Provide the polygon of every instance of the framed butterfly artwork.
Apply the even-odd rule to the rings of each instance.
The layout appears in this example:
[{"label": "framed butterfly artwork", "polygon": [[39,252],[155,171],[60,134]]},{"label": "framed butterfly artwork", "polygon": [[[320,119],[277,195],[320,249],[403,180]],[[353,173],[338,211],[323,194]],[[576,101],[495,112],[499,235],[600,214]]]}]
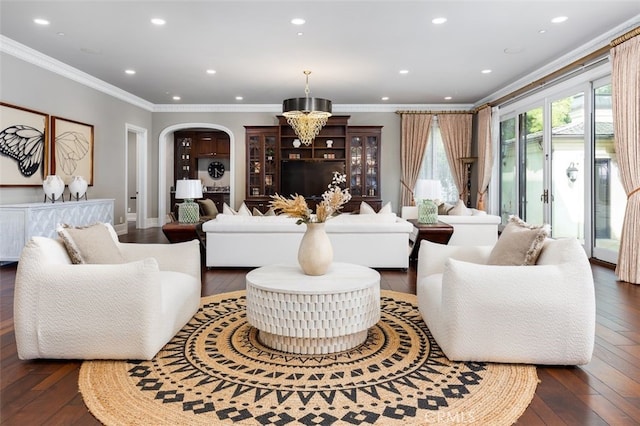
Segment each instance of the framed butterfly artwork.
[{"label": "framed butterfly artwork", "polygon": [[49,115],[29,109],[0,102],[0,186],[42,186],[43,179],[48,174],[47,161],[47,148],[46,144],[48,132]]},{"label": "framed butterfly artwork", "polygon": [[60,177],[67,186],[71,181],[73,176],[81,176],[86,180],[89,185],[93,185],[93,162],[94,140],[94,126],[89,124],[79,122],[59,117],[53,116],[51,119],[51,173]]}]

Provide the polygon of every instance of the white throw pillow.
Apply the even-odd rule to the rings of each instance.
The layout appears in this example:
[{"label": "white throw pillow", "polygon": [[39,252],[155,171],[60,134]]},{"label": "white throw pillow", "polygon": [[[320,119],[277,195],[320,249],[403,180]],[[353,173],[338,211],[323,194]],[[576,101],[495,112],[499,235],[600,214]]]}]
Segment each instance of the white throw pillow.
[{"label": "white throw pillow", "polygon": [[384,214],[393,213],[392,208],[392,206],[390,202],[388,202],[379,210],[378,214]]},{"label": "white throw pillow", "polygon": [[238,215],[243,216],[252,216],[251,210],[247,207],[245,203],[243,202],[240,207],[237,213]]},{"label": "white throw pillow", "polygon": [[227,204],[225,202],[223,205],[223,214],[228,215],[237,215],[238,213]]},{"label": "white throw pillow", "polygon": [[367,203],[363,201],[362,201],[360,205],[359,214],[376,214],[375,210]]}]

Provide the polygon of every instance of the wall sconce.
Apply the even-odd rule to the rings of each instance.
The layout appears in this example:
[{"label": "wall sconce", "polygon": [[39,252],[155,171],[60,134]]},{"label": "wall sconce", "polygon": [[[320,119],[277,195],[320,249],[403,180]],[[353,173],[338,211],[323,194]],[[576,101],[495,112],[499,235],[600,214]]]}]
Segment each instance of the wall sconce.
[{"label": "wall sconce", "polygon": [[571,162],[569,166],[566,170],[566,174],[571,183],[573,183],[576,181],[578,174],[578,168],[576,167],[574,162]]}]

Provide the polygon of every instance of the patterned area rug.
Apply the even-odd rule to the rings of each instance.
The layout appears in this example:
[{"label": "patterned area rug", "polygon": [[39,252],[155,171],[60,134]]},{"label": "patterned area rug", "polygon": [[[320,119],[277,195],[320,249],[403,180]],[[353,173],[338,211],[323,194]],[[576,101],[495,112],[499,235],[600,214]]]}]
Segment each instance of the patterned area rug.
[{"label": "patterned area rug", "polygon": [[369,331],[366,342],[352,350],[328,355],[292,355],[264,347],[257,339],[257,331],[246,322],[245,291],[203,297],[201,308],[191,321],[150,361],[85,361],[81,367],[79,387],[86,404],[95,417],[105,424],[202,425],[389,425],[448,424],[457,423],[490,425],[513,424],[532,400],[538,381],[535,366],[449,361],[440,350],[420,316],[414,295],[381,291],[382,320]]}]

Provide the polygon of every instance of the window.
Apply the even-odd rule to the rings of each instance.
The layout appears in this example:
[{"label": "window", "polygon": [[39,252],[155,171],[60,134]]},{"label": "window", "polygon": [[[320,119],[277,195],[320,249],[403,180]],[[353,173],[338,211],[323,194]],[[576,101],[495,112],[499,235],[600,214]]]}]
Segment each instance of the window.
[{"label": "window", "polygon": [[448,203],[455,204],[459,198],[459,193],[454,182],[444,148],[441,135],[436,118],[432,121],[430,132],[428,138],[428,145],[422,163],[418,179],[436,180],[440,182],[441,186],[441,193],[439,199]]}]

